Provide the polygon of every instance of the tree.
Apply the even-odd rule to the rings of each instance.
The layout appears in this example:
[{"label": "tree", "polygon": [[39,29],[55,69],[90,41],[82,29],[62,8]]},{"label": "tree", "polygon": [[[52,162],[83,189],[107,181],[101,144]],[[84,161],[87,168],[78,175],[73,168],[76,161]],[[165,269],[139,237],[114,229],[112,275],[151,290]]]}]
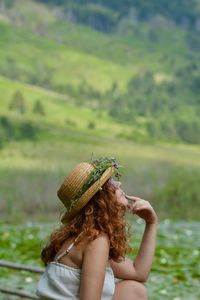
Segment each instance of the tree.
[{"label": "tree", "polygon": [[12,110],[13,110],[21,114],[24,114],[26,111],[26,107],[25,100],[23,95],[20,91],[16,91],[13,95],[13,96],[9,105],[9,109]]},{"label": "tree", "polygon": [[33,110],[32,109],[33,113],[42,115],[43,116],[46,114],[44,108],[43,104],[39,101],[41,100],[38,100],[34,103]]},{"label": "tree", "polygon": [[91,121],[89,122],[87,127],[90,129],[94,129],[96,126],[95,122]]}]

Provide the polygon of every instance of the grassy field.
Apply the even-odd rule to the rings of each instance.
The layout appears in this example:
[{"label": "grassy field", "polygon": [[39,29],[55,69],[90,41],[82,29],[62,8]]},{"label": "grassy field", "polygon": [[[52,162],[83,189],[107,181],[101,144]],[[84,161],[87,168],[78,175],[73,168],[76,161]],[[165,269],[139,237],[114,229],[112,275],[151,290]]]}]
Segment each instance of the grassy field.
[{"label": "grassy field", "polygon": [[[199,263],[200,259],[200,250],[198,240],[199,222],[176,222],[166,218],[164,221],[159,224],[156,254],[150,276],[146,284],[149,292],[150,299],[158,300],[162,299],[171,300],[197,300],[200,296],[199,274],[200,267]],[[0,254],[2,259],[36,266],[43,267],[39,257],[41,249],[47,240],[48,236],[59,224],[54,222],[48,223],[34,223],[30,221],[17,226],[1,223],[0,230],[0,239],[1,245]],[[18,272],[6,269],[2,269],[0,276],[0,285],[15,288],[27,290],[33,293],[35,292],[36,285],[40,275],[34,275],[25,271]],[[131,245],[133,249],[129,257],[134,259],[140,242],[144,224],[132,216],[127,216],[133,232]],[[4,300],[9,298],[0,293],[0,299]],[[9,284],[12,280],[12,286]]]},{"label": "grassy field", "polygon": [[[198,210],[199,202],[198,198],[194,199],[195,195],[198,195],[198,177],[196,177],[197,187],[194,188],[192,184],[188,186],[187,179],[183,183],[181,194],[178,200],[174,201],[169,198],[164,200],[160,197],[154,197],[155,191],[159,188],[165,187],[166,183],[173,173],[179,170],[189,170],[191,174],[198,169],[198,148],[180,147],[173,151],[173,146],[168,145],[146,146],[132,143],[127,141],[111,138],[96,138],[82,133],[83,139],[81,143],[79,136],[68,137],[63,141],[57,141],[53,140],[36,143],[27,141],[22,143],[16,142],[11,142],[0,151],[1,159],[0,169],[1,207],[1,217],[12,222],[20,222],[28,217],[34,220],[53,220],[57,219],[62,208],[56,196],[56,191],[59,185],[66,175],[75,164],[81,161],[90,161],[92,156],[96,157],[108,155],[116,157],[122,166],[122,181],[124,190],[129,193],[151,201],[158,211],[160,218],[170,217],[187,219],[198,218]],[[183,195],[189,192],[189,200],[185,201]]]}]

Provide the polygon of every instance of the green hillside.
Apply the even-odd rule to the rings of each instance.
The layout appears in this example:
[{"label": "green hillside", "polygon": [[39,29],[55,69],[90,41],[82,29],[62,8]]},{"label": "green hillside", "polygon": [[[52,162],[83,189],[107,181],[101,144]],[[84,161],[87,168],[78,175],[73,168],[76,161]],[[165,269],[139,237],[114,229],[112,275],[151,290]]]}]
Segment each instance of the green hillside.
[{"label": "green hillside", "polygon": [[181,142],[193,144],[200,144],[199,100],[198,95],[199,91],[200,65],[198,58],[198,52],[194,51],[199,39],[191,40],[192,32],[168,22],[164,19],[158,17],[152,22],[139,22],[123,34],[123,30],[112,34],[105,34],[88,27],[68,22],[65,18],[61,18],[62,8],[54,8],[32,1],[27,2],[15,0],[11,2],[10,6],[5,6],[1,14],[0,32],[1,36],[0,47],[0,74],[5,77],[47,89],[70,97],[76,105],[91,108],[95,108],[103,114],[105,113],[120,124],[127,124],[130,128],[129,133],[124,132],[124,138],[142,142]]},{"label": "green hillside", "polygon": [[[121,88],[126,84],[131,77],[143,70],[153,70],[156,82],[173,77],[173,71],[179,68],[183,63],[183,58],[187,53],[187,49],[184,45],[185,32],[174,28],[173,37],[168,29],[161,28],[159,33],[159,41],[154,46],[148,35],[148,27],[144,25],[140,28],[139,36],[136,34],[123,37],[117,35],[109,36],[95,31],[87,27],[79,26],[66,22],[57,21],[57,20],[49,23],[46,31],[40,37],[40,32],[28,31],[30,25],[26,26],[26,21],[21,28],[14,28],[13,24],[9,24],[5,21],[0,23],[1,45],[0,53],[1,57],[0,72],[8,77],[14,77],[20,80],[39,85],[45,85],[50,88],[62,90],[68,84],[75,86],[84,82],[98,90],[102,91],[110,88],[113,82],[117,82]],[[170,63],[174,58],[175,64]],[[60,42],[55,40],[60,38]]]},{"label": "green hillside", "polygon": [[[27,84],[21,83],[17,81],[7,79],[3,77],[0,77],[1,110],[1,116],[5,116],[12,121],[21,122],[30,121],[37,125],[42,126],[48,131],[54,131],[61,134],[67,138],[69,136],[65,134],[69,131],[76,133],[77,132],[88,134],[97,138],[102,136],[107,137],[112,134],[114,137],[124,131],[131,131],[128,125],[121,125],[111,119],[107,113],[98,114],[99,112],[89,108],[80,108],[74,104],[74,101],[70,97]],[[20,92],[23,97],[23,102],[24,112],[18,111],[18,107],[11,109],[9,107],[13,100],[13,98],[16,92]],[[44,115],[33,111],[34,105],[39,99],[44,109]],[[89,125],[93,123],[93,127]]]},{"label": "green hillside", "polygon": [[1,22],[0,27],[1,42],[0,40],[0,71],[4,76],[26,82],[62,91],[67,90],[68,85],[71,85],[76,88],[80,84],[85,82],[98,90],[104,90],[110,88],[113,81],[120,82],[121,87],[125,84],[132,74],[131,68],[126,68],[113,62],[86,54],[73,49],[73,50],[64,45],[60,45],[46,38],[30,35],[30,33],[20,29],[15,29],[11,26]]},{"label": "green hillside", "polygon": [[176,24],[178,26],[186,28],[191,28],[197,30],[199,29],[198,20],[200,13],[200,4],[199,0],[189,0],[191,1],[183,0],[170,1],[164,0],[151,0],[145,1],[131,0],[112,0],[108,1],[104,0],[77,0],[74,4],[74,0],[35,0],[37,1],[52,5],[57,5],[63,8],[65,18],[70,18],[78,22],[86,24],[95,28],[95,29],[107,32],[114,31],[124,22],[128,25],[143,21],[149,22],[157,16],[161,16]]}]

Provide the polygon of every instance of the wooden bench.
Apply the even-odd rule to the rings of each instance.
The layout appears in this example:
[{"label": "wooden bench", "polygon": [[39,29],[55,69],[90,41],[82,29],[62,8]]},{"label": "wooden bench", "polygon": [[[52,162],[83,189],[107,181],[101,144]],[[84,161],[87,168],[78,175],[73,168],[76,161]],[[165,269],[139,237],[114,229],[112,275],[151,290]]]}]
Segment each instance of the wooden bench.
[{"label": "wooden bench", "polygon": [[[10,268],[13,269],[20,270],[24,270],[29,272],[40,273],[42,274],[44,271],[44,269],[31,266],[24,265],[16,263],[10,262],[11,261],[0,260],[0,267]],[[32,299],[39,299],[37,296],[29,292],[25,291],[16,290],[11,288],[1,287],[0,288],[0,292],[21,297],[21,298]]]}]

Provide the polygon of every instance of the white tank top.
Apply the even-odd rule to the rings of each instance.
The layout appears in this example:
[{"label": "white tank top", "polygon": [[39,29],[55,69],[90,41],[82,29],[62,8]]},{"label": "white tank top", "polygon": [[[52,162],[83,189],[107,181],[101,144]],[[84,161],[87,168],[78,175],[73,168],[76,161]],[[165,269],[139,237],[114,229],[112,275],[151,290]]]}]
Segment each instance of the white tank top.
[{"label": "white tank top", "polygon": [[[80,235],[74,240],[74,241],[68,248],[68,249],[55,257],[54,261],[50,262],[47,266],[39,281],[37,285],[36,295],[43,300],[47,299],[62,300],[79,300],[79,294],[81,273],[81,269],[75,268],[59,263],[58,261],[62,256],[67,255]],[[113,296],[115,289],[115,284],[114,275],[111,267],[107,267],[105,272],[105,276],[101,300],[111,300]]]}]

